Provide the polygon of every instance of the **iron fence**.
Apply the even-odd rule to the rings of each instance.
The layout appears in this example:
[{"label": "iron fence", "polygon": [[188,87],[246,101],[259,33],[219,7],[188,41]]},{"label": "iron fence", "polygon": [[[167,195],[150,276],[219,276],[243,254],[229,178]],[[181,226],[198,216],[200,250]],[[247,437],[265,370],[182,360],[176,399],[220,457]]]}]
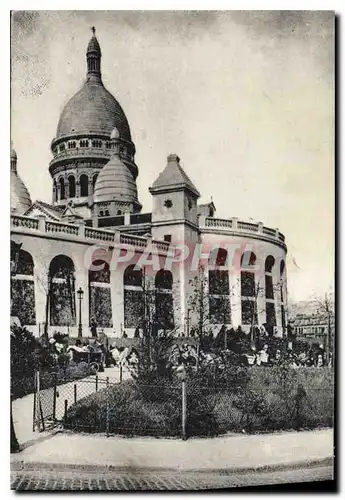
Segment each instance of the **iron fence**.
[{"label": "iron fence", "polygon": [[333,425],[334,411],[334,392],[333,387],[326,389],[276,386],[272,387],[240,386],[231,385],[204,386],[178,380],[168,384],[143,384],[131,379],[122,384],[119,378],[111,378],[104,376],[93,376],[85,379],[65,383],[57,388],[56,409],[56,422],[60,423],[64,429],[79,432],[129,435],[173,437],[208,436],[232,432],[259,432],[286,429],[305,429]]}]

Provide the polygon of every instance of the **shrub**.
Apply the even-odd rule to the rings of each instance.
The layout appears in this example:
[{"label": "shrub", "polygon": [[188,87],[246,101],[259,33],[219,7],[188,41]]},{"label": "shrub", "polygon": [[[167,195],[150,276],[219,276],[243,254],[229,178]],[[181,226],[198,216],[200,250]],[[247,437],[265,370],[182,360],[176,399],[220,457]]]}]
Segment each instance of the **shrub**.
[{"label": "shrub", "polygon": [[331,369],[305,368],[293,369],[283,364],[279,366],[264,368],[255,367],[250,370],[250,380],[247,387],[247,391],[235,402],[235,406],[243,412],[246,423],[246,428],[250,431],[288,429],[312,428],[333,425],[333,375]]},{"label": "shrub", "polygon": [[[283,365],[270,368],[258,367],[247,370],[239,367],[225,369],[221,377],[215,380],[212,368],[188,373],[186,385],[187,391],[187,436],[210,436],[229,431],[238,431],[258,432],[288,429],[313,428],[319,426],[328,426],[333,424],[333,393],[331,387],[333,376],[331,370],[318,368],[294,369]],[[109,387],[80,400],[69,408],[65,424],[66,428],[86,432],[107,432],[128,435],[181,436],[181,381],[174,378],[159,377],[153,373],[149,378],[128,381]]]},{"label": "shrub", "polygon": [[[127,435],[131,434],[163,436],[181,436],[181,383],[176,380],[172,383],[162,385],[162,380],[157,380],[157,383],[149,386],[132,381],[126,381],[93,394],[80,400],[69,408],[65,424],[66,428],[86,432],[106,432],[106,426],[107,404],[109,409],[109,432]],[[213,414],[213,405],[202,397],[201,390],[191,387],[188,394],[187,417],[187,432],[189,436],[196,435],[213,435],[217,432],[216,423]]]}]

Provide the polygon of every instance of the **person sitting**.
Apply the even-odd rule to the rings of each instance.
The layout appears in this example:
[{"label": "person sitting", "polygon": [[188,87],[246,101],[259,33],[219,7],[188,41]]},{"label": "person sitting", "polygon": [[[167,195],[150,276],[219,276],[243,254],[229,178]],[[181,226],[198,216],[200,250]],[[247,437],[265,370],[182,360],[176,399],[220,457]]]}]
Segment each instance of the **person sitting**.
[{"label": "person sitting", "polygon": [[[268,366],[269,357],[268,352],[268,346],[269,345],[265,344],[262,349],[260,352],[259,350],[257,364],[259,364],[262,366]],[[259,359],[259,363],[258,361]]]}]

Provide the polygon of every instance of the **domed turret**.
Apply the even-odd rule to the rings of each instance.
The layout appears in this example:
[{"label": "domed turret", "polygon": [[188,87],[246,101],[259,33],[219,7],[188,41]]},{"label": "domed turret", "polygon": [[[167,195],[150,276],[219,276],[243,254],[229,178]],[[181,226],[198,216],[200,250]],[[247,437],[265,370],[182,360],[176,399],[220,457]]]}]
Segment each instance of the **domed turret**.
[{"label": "domed turret", "polygon": [[113,215],[118,215],[118,212],[135,212],[139,211],[141,207],[138,200],[136,183],[130,171],[120,158],[119,150],[120,146],[118,129],[115,128],[110,135],[111,141],[112,156],[109,162],[103,168],[99,175],[95,184],[94,191],[93,201],[95,205],[108,203]]},{"label": "domed turret", "polygon": [[29,209],[32,204],[30,196],[28,191],[24,183],[21,179],[17,172],[17,155],[14,149],[12,147],[11,152],[11,180],[10,178],[11,196],[10,200],[11,206],[11,212],[16,214],[21,215]]},{"label": "domed turret", "polygon": [[[53,180],[53,202],[60,205],[66,205],[72,197],[74,203],[86,204],[88,196],[92,195],[92,187],[94,179],[110,158],[111,152],[109,137],[112,131],[116,128],[121,146],[120,151],[121,159],[130,171],[134,181],[138,174],[138,169],[134,161],[135,147],[132,141],[130,129],[125,113],[119,103],[103,85],[101,73],[101,49],[93,28],[93,34],[88,44],[86,53],[87,67],[86,80],[82,87],[67,103],[61,113],[57,128],[56,136],[52,142],[51,147],[54,157],[50,163],[49,169]],[[90,187],[81,187],[81,175],[87,176],[86,184]]]},{"label": "domed turret", "polygon": [[101,76],[101,51],[99,43],[95,35],[95,28],[92,27],[93,35],[88,45],[86,54],[87,60],[87,76],[86,81],[81,89],[68,101],[63,110],[60,117],[57,129],[56,139],[65,136],[73,135],[77,133],[103,133],[108,136],[115,127],[119,130],[120,136],[127,141],[131,141],[131,135],[129,125],[125,114],[117,100],[104,87]]}]

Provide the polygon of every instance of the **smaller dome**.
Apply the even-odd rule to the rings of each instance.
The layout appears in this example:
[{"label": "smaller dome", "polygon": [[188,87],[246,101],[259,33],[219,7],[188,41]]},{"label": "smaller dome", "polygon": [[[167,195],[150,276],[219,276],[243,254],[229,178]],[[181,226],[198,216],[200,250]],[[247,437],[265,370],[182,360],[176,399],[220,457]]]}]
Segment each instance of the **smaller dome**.
[{"label": "smaller dome", "polygon": [[110,160],[103,168],[97,178],[95,185],[93,199],[94,203],[116,201],[123,201],[138,204],[137,193],[137,187],[132,175],[126,166],[116,154]]},{"label": "smaller dome", "polygon": [[115,127],[112,131],[110,137],[110,139],[118,139],[120,136],[120,134],[117,128]]},{"label": "smaller dome", "polygon": [[10,201],[11,205],[11,212],[15,212],[17,214],[21,215],[27,211],[31,207],[32,203],[29,193],[24,183],[18,175],[13,171],[11,171],[11,177],[10,181],[11,195]]}]

